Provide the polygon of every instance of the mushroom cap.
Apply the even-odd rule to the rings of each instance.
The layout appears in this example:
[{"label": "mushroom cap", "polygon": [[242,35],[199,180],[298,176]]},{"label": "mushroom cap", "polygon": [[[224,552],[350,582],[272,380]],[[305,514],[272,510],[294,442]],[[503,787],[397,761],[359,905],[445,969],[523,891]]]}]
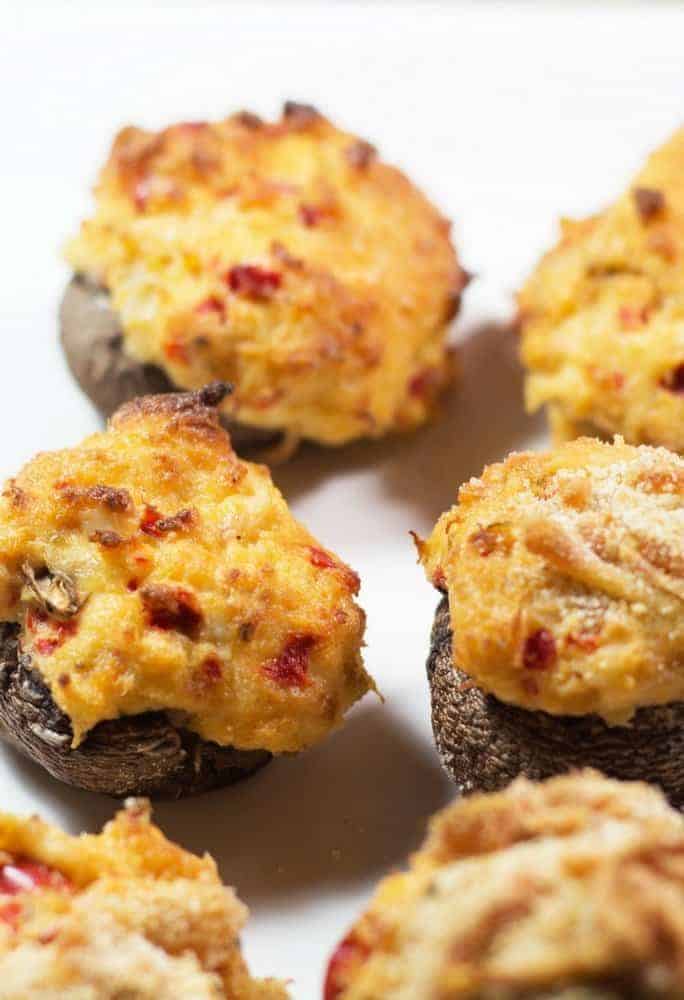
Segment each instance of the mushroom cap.
[{"label": "mushroom cap", "polygon": [[427,668],[431,697],[432,726],[439,755],[445,770],[463,793],[499,791],[519,775],[538,780],[583,767],[593,767],[616,779],[649,781],[660,786],[674,806],[684,804],[684,702],[639,708],[628,725],[609,725],[597,715],[577,716],[557,716],[508,704],[485,692],[454,664],[448,597],[444,596],[437,607],[432,632]]},{"label": "mushroom cap", "polygon": [[249,776],[269,762],[272,754],[261,750],[243,751],[206,740],[175,722],[165,712],[148,712],[98,723],[77,748],[72,747],[73,731],[69,717],[57,706],[48,688],[32,664],[30,655],[19,650],[17,626],[5,624],[0,627],[0,736],[25,756],[44,767],[52,776],[72,786],[118,798],[141,796],[156,798],[179,798],[231,784]]}]

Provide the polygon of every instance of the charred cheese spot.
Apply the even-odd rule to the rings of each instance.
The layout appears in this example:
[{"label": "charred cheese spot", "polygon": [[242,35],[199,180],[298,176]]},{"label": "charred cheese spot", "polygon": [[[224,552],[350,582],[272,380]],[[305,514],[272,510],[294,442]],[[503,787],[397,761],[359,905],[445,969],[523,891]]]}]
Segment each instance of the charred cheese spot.
[{"label": "charred cheese spot", "polygon": [[683,941],[679,914],[684,901],[684,821],[655,790],[644,784],[619,784],[587,770],[536,785],[519,778],[502,794],[467,796],[433,818],[424,846],[411,858],[409,871],[384,879],[370,905],[335,952],[329,967],[324,1000],[433,1000],[438,997],[461,1000],[493,996],[508,1000],[524,997],[640,996],[676,998],[684,987],[684,976],[679,958]]},{"label": "charred cheese spot", "polygon": [[234,383],[237,391],[223,403],[225,414],[251,426],[280,429],[330,445],[423,423],[452,373],[446,347],[446,325],[466,281],[449,240],[449,225],[402,173],[380,162],[373,147],[339,130],[316,112],[287,113],[279,122],[254,124],[253,116],[238,114],[222,122],[174,125],[157,134],[127,127],[117,137],[96,189],[96,210],[66,250],[73,269],[107,288],[123,327],[125,351],[137,361],[160,366],[176,386],[192,390],[217,377]]},{"label": "charred cheese spot", "polygon": [[354,601],[359,579],[342,562],[324,549],[292,516],[265,467],[239,461],[214,410],[194,394],[140,399],[120,410],[105,432],[93,435],[76,448],[38,455],[13,481],[27,499],[18,506],[9,492],[0,499],[0,620],[20,623],[20,643],[72,724],[75,746],[99,721],[156,710],[178,710],[193,731],[224,746],[280,752],[298,750],[324,737],[372,684],[359,658],[365,619]]},{"label": "charred cheese spot", "polygon": [[63,1000],[115,1000],[124,996],[137,1000],[159,1000],[182,996],[200,1000],[285,1000],[287,992],[279,981],[252,979],[242,957],[238,939],[248,913],[231,890],[222,885],[211,857],[198,858],[168,841],[150,821],[147,805],[143,800],[128,800],[125,809],[97,835],[70,836],[34,817],[28,820],[0,813],[0,977],[3,1000],[24,1000],[28,997],[59,997]]},{"label": "charred cheese spot", "polygon": [[684,691],[684,460],[667,450],[626,445],[620,438],[610,445],[584,437],[543,454],[513,454],[461,488],[457,505],[441,517],[430,538],[419,547],[428,579],[448,592],[455,663],[482,688],[507,703],[560,715],[599,714],[609,723],[625,723],[638,707],[682,701]]},{"label": "charred cheese spot", "polygon": [[663,445],[681,453],[684,449],[684,401],[678,372],[684,360],[684,283],[682,261],[684,250],[684,128],[651,156],[641,173],[619,200],[600,214],[582,221],[564,221],[560,243],[544,257],[519,294],[522,360],[528,369],[525,400],[532,411],[546,404],[557,441],[588,433],[606,437],[619,432],[632,444]]}]

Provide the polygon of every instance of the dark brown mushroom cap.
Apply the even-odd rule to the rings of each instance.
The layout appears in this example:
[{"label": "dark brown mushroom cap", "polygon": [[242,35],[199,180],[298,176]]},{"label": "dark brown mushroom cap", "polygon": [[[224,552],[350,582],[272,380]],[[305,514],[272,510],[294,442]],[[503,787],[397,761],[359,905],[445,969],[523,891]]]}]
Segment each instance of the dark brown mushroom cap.
[{"label": "dark brown mushroom cap", "polygon": [[75,787],[117,797],[139,795],[160,798],[179,798],[236,782],[252,774],[272,758],[266,750],[245,751],[219,745],[175,724],[165,712],[150,712],[98,723],[75,750],[71,745],[73,733],[69,718],[56,704],[48,688],[32,665],[30,655],[20,650],[18,640],[19,626],[4,622],[0,627],[0,736],[55,777]]},{"label": "dark brown mushroom cap", "polygon": [[444,768],[463,793],[500,790],[519,774],[537,781],[575,768],[592,767],[618,779],[650,781],[660,786],[674,805],[684,805],[684,702],[638,709],[628,726],[610,726],[597,716],[555,716],[510,705],[484,692],[463,672],[454,668],[448,599],[445,595],[438,606],[433,625],[427,669],[432,701],[432,725],[438,751]]},{"label": "dark brown mushroom cap", "polygon": [[[69,367],[77,382],[96,407],[105,417],[109,417],[124,403],[136,397],[184,391],[173,384],[163,370],[156,365],[140,363],[125,353],[123,346],[123,335],[117,314],[112,308],[108,291],[80,275],[75,275],[67,287],[60,306],[60,329],[61,341]],[[222,417],[222,423],[230,433],[234,448],[239,452],[275,448],[283,438],[282,433],[249,426]]]}]

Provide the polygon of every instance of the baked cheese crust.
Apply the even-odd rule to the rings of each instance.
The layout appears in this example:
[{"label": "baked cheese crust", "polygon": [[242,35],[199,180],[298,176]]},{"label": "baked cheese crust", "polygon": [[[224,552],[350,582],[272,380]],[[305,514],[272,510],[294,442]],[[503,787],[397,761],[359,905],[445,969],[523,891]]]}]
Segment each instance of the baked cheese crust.
[{"label": "baked cheese crust", "polygon": [[325,1000],[456,1000],[460,998],[514,1000],[557,997],[592,998],[630,996],[679,998],[684,990],[684,935],[680,918],[684,901],[684,822],[656,790],[644,784],[621,784],[586,770],[538,785],[519,778],[501,794],[472,796],[453,804],[433,819],[424,846],[412,857],[409,871],[385,878],[369,907],[334,955],[329,970]]},{"label": "baked cheese crust", "polygon": [[107,288],[122,325],[125,351],[138,361],[160,366],[178,388],[195,389],[215,379],[231,381],[237,389],[224,404],[225,414],[247,425],[276,429],[331,445],[413,427],[425,420],[451,372],[445,336],[466,280],[449,239],[449,224],[401,172],[379,161],[372,146],[337,128],[311,107],[289,103],[279,121],[269,124],[246,112],[216,123],[180,123],[155,133],[131,127],[119,132],[97,185],[95,213],[66,248],[71,267]]},{"label": "baked cheese crust", "polygon": [[212,858],[194,856],[167,840],[150,821],[148,804],[143,800],[128,800],[126,807],[97,835],[70,836],[36,818],[24,819],[0,813],[0,995],[6,1000],[95,1000],[161,1000],[285,1000],[288,992],[277,980],[252,980],[240,952],[239,936],[248,912],[230,889],[222,885]]},{"label": "baked cheese crust", "polygon": [[482,688],[507,703],[560,715],[598,714],[610,723],[625,723],[638,707],[682,701],[684,694],[684,461],[668,450],[583,438],[543,453],[512,454],[460,488],[458,503],[441,517],[429,540],[419,543],[421,559],[430,580],[449,596],[455,663]]},{"label": "baked cheese crust", "polygon": [[356,574],[322,546],[295,520],[265,467],[239,460],[213,406],[223,393],[212,386],[203,392],[142,398],[122,407],[102,433],[93,434],[77,447],[38,455],[6,486],[0,501],[0,619],[20,624],[20,643],[72,724],[74,747],[99,721],[155,710],[174,711],[189,729],[224,746],[278,752],[299,750],[319,740],[341,722],[345,710],[372,686],[360,657],[365,615],[353,600],[360,584]]},{"label": "baked cheese crust", "polygon": [[561,242],[543,258],[519,295],[522,359],[529,371],[526,384],[527,406],[533,411],[546,403],[557,442],[589,432],[610,437],[617,432],[633,444],[661,445],[684,452],[684,220],[684,128],[656,152],[620,199],[602,213],[582,221],[563,221]]}]

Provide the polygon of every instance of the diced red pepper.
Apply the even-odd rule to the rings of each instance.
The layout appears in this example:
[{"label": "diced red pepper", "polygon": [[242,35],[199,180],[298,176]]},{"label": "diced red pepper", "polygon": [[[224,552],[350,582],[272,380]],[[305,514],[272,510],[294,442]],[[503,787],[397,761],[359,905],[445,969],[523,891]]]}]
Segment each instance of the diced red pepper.
[{"label": "diced red pepper", "polygon": [[160,584],[148,584],[140,593],[150,626],[165,631],[176,631],[191,638],[195,638],[203,619],[202,613],[194,594],[180,587],[175,588]]},{"label": "diced red pepper", "polygon": [[324,987],[323,1000],[337,1000],[344,993],[351,983],[353,975],[367,959],[371,952],[369,947],[358,939],[353,930],[340,943],[333,954],[328,965]]},{"label": "diced red pepper", "polygon": [[78,630],[78,620],[74,618],[65,621],[49,618],[47,614],[41,610],[32,608],[27,611],[26,622],[26,627],[28,631],[35,634],[34,647],[40,655],[49,656],[62,646],[67,639],[76,634]]},{"label": "diced red pepper", "polygon": [[309,559],[311,564],[319,568],[332,569],[336,567],[336,562],[324,551],[315,547],[310,547],[309,551],[310,553]]},{"label": "diced red pepper", "polygon": [[220,660],[216,656],[210,655],[202,662],[202,671],[206,680],[212,684],[218,683],[222,676],[222,668]]},{"label": "diced red pepper", "polygon": [[342,565],[341,569],[343,573],[345,582],[350,592],[355,595],[358,594],[361,583],[359,575],[355,571],[348,567]]},{"label": "diced red pepper", "polygon": [[224,300],[217,295],[211,295],[199,303],[195,308],[195,312],[201,315],[215,315],[224,321],[226,314],[226,304]]},{"label": "diced red pepper", "polygon": [[9,895],[15,895],[22,892],[31,892],[43,889],[67,889],[71,887],[69,880],[60,872],[44,864],[24,858],[19,858],[0,866],[0,894]]},{"label": "diced red pepper", "polygon": [[162,537],[163,533],[159,528],[159,523],[163,518],[159,511],[151,505],[147,505],[140,526],[140,530],[147,535],[154,537]]},{"label": "diced red pepper", "polygon": [[188,352],[187,346],[184,342],[177,340],[172,340],[164,345],[164,353],[169,360],[182,364],[188,364],[190,360]]},{"label": "diced red pepper", "polygon": [[18,858],[0,866],[0,920],[16,929],[19,923],[23,908],[21,902],[17,899],[5,897],[15,897],[21,894],[47,890],[69,892],[73,887],[71,882],[60,872],[44,864],[24,858]]},{"label": "diced red pepper", "polygon": [[35,648],[40,655],[47,656],[51,655],[55,650],[61,646],[62,642],[56,638],[45,638],[43,639],[38,639],[35,643]]},{"label": "diced red pepper", "polygon": [[310,682],[308,675],[308,664],[311,651],[317,640],[314,635],[295,635],[288,639],[281,654],[264,665],[263,670],[274,682],[283,687],[294,687],[301,688],[307,686]]},{"label": "diced red pepper", "polygon": [[523,650],[523,666],[527,669],[537,671],[547,670],[553,665],[557,657],[556,643],[554,637],[547,629],[541,628],[532,633],[526,638]]},{"label": "diced red pepper", "polygon": [[341,574],[347,587],[353,594],[357,594],[360,588],[360,579],[357,573],[343,564],[338,563],[326,552],[316,547],[310,547],[309,551],[310,553],[309,560],[311,564],[318,568],[334,570],[338,570]]},{"label": "diced red pepper", "polygon": [[256,265],[236,265],[229,270],[225,277],[226,282],[232,291],[237,294],[256,301],[264,301],[270,299],[280,287],[282,283],[282,275],[278,272],[266,269]]},{"label": "diced red pepper", "polygon": [[140,530],[149,536],[159,538],[172,531],[179,531],[191,525],[196,520],[196,512],[189,508],[183,509],[176,514],[168,517],[164,516],[153,506],[147,504],[140,526]]}]

